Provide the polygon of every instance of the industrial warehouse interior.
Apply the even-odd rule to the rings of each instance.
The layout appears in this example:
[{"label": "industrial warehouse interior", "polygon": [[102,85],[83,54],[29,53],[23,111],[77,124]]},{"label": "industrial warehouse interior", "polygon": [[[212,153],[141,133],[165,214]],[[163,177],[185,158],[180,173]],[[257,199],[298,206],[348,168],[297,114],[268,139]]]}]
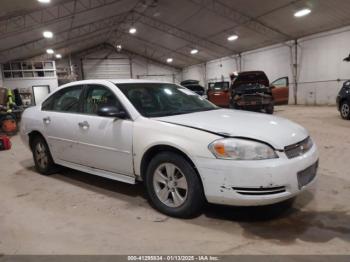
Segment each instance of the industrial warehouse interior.
[{"label": "industrial warehouse interior", "polygon": [[[232,261],[246,255],[255,255],[245,259],[271,259],[270,255],[277,256],[275,261],[349,261],[350,255],[350,62],[350,0],[35,0],[0,0],[0,261],[24,261],[34,255],[46,255],[48,260],[54,256],[75,255],[123,255],[111,259],[174,261]],[[80,257],[70,256],[61,260],[77,261]]]}]

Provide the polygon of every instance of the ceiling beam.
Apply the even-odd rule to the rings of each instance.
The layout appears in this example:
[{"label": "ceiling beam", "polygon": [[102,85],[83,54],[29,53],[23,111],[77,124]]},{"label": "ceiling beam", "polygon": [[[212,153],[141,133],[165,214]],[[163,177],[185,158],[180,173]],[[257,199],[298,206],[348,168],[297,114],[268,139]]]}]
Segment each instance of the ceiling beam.
[{"label": "ceiling beam", "polygon": [[[73,44],[79,44],[83,42],[86,43],[95,40],[95,38],[99,38],[100,42],[102,43],[104,38],[103,37],[107,32],[108,28],[103,29],[105,30],[98,30],[88,33],[89,34],[83,33],[81,34],[71,38],[68,42],[66,38],[64,38],[59,41],[52,42],[49,47],[55,49],[55,50],[63,48],[68,47]],[[25,49],[22,49],[22,53],[16,52],[12,50],[10,54],[5,55],[2,53],[2,57],[0,62],[22,59],[30,57],[34,57],[43,54],[44,50],[42,50],[46,47],[41,47],[37,46],[27,51],[31,51],[29,52],[31,53],[25,52]]]},{"label": "ceiling beam", "polygon": [[184,40],[195,46],[201,47],[208,50],[220,55],[225,55],[234,53],[238,52],[235,50],[219,44],[213,41],[206,39],[195,34],[196,33],[188,32],[175,26],[169,24],[163,21],[160,21],[151,17],[147,16],[143,14],[137,13],[139,17],[137,21],[143,24],[156,29],[163,32]]},{"label": "ceiling beam", "polygon": [[289,35],[260,21],[259,20],[244,14],[229,6],[217,0],[189,0],[189,1],[202,7],[222,17],[226,18],[238,24],[230,30],[235,30],[239,26],[245,26],[255,32],[265,36],[269,38],[277,39],[280,41],[291,39],[293,37]]},{"label": "ceiling beam", "polygon": [[46,48],[52,48],[55,44],[59,43],[82,36],[87,36],[94,33],[107,30],[116,23],[122,19],[124,14],[120,14],[96,21],[71,28],[63,30],[57,33],[54,38],[49,40],[42,37],[42,38],[31,41],[9,48],[0,50],[0,54],[11,59],[11,54],[18,54],[35,50],[40,50],[44,52]]},{"label": "ceiling beam", "polygon": [[[128,39],[132,40],[133,38],[139,41],[155,50],[157,54],[161,59],[165,59],[171,56],[171,54],[177,55],[177,56],[181,57],[182,60],[192,63],[202,63],[206,61],[193,57],[191,57],[180,52],[169,48],[159,44],[152,41],[149,41],[145,39],[138,36],[132,35],[134,36],[129,36]],[[128,33],[124,32],[123,33],[124,36],[128,36]],[[112,43],[116,42],[112,39]],[[147,56],[147,53],[143,55]]]},{"label": "ceiling beam", "polygon": [[[181,70],[181,67],[179,67],[175,65],[170,65],[161,60],[155,58],[151,58],[147,56],[143,55],[143,54],[136,51],[134,51],[130,49],[123,49],[121,53],[127,54],[131,56],[138,56],[146,60],[151,61],[155,63],[157,63],[168,67],[178,69],[176,70]],[[115,51],[115,47],[112,45],[108,43],[103,44],[109,47],[114,49]]]},{"label": "ceiling beam", "polygon": [[38,28],[70,18],[74,17],[76,15],[114,4],[124,0],[76,0],[76,7],[74,9],[75,1],[67,1],[56,4],[33,12],[29,12],[18,16],[7,18],[6,20],[0,21],[0,39],[8,37],[24,32]]}]

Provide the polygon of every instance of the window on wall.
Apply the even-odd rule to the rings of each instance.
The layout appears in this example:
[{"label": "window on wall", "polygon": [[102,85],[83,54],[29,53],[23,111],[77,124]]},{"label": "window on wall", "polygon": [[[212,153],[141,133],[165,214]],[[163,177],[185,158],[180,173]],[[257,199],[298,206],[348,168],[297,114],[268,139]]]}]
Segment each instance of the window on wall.
[{"label": "window on wall", "polygon": [[55,63],[52,61],[38,61],[34,62],[30,61],[25,61],[21,62],[10,62],[2,65],[3,72],[3,76],[5,79],[16,78],[30,78],[51,77],[55,77],[56,75]]}]

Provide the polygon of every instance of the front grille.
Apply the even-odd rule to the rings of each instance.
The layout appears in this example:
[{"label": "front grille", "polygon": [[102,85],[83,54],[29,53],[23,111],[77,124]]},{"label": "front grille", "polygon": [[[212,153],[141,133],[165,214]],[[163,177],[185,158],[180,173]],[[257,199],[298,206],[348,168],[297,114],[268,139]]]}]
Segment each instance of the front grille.
[{"label": "front grille", "polygon": [[262,188],[264,187],[258,188],[251,188],[233,187],[233,189],[238,193],[244,195],[270,195],[282,193],[286,191],[285,187],[284,186],[280,186],[278,187],[268,187]]},{"label": "front grille", "polygon": [[308,184],[315,178],[317,172],[318,166],[318,161],[309,167],[297,173],[298,183],[298,185],[299,189]]},{"label": "front grille", "polygon": [[313,143],[310,137],[309,137],[304,140],[295,144],[287,146],[284,149],[286,154],[289,159],[297,157],[302,155],[309,151],[312,148],[313,144]]},{"label": "front grille", "polygon": [[271,97],[261,94],[248,94],[246,95],[242,95],[239,99],[238,97],[237,104],[240,105],[262,105],[269,104],[271,101]]},{"label": "front grille", "polygon": [[251,95],[243,95],[242,98],[244,101],[257,101],[262,99],[262,96],[258,95],[253,95],[249,94]]}]

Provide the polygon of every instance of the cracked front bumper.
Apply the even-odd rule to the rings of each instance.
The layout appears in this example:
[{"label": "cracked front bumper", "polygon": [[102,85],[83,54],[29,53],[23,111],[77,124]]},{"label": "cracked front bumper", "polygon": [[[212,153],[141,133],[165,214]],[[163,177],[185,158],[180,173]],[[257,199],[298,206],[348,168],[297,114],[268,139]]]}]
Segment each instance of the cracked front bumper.
[{"label": "cracked front bumper", "polygon": [[317,171],[318,152],[315,144],[308,152],[301,156],[292,159],[288,159],[284,152],[278,152],[279,158],[275,159],[254,161],[242,161],[200,158],[196,158],[196,164],[203,183],[204,191],[208,202],[219,204],[243,206],[253,206],[274,204],[288,199],[294,197],[307,188],[317,179],[313,175],[310,182],[300,188],[300,182],[297,175],[314,166],[313,172]]}]

